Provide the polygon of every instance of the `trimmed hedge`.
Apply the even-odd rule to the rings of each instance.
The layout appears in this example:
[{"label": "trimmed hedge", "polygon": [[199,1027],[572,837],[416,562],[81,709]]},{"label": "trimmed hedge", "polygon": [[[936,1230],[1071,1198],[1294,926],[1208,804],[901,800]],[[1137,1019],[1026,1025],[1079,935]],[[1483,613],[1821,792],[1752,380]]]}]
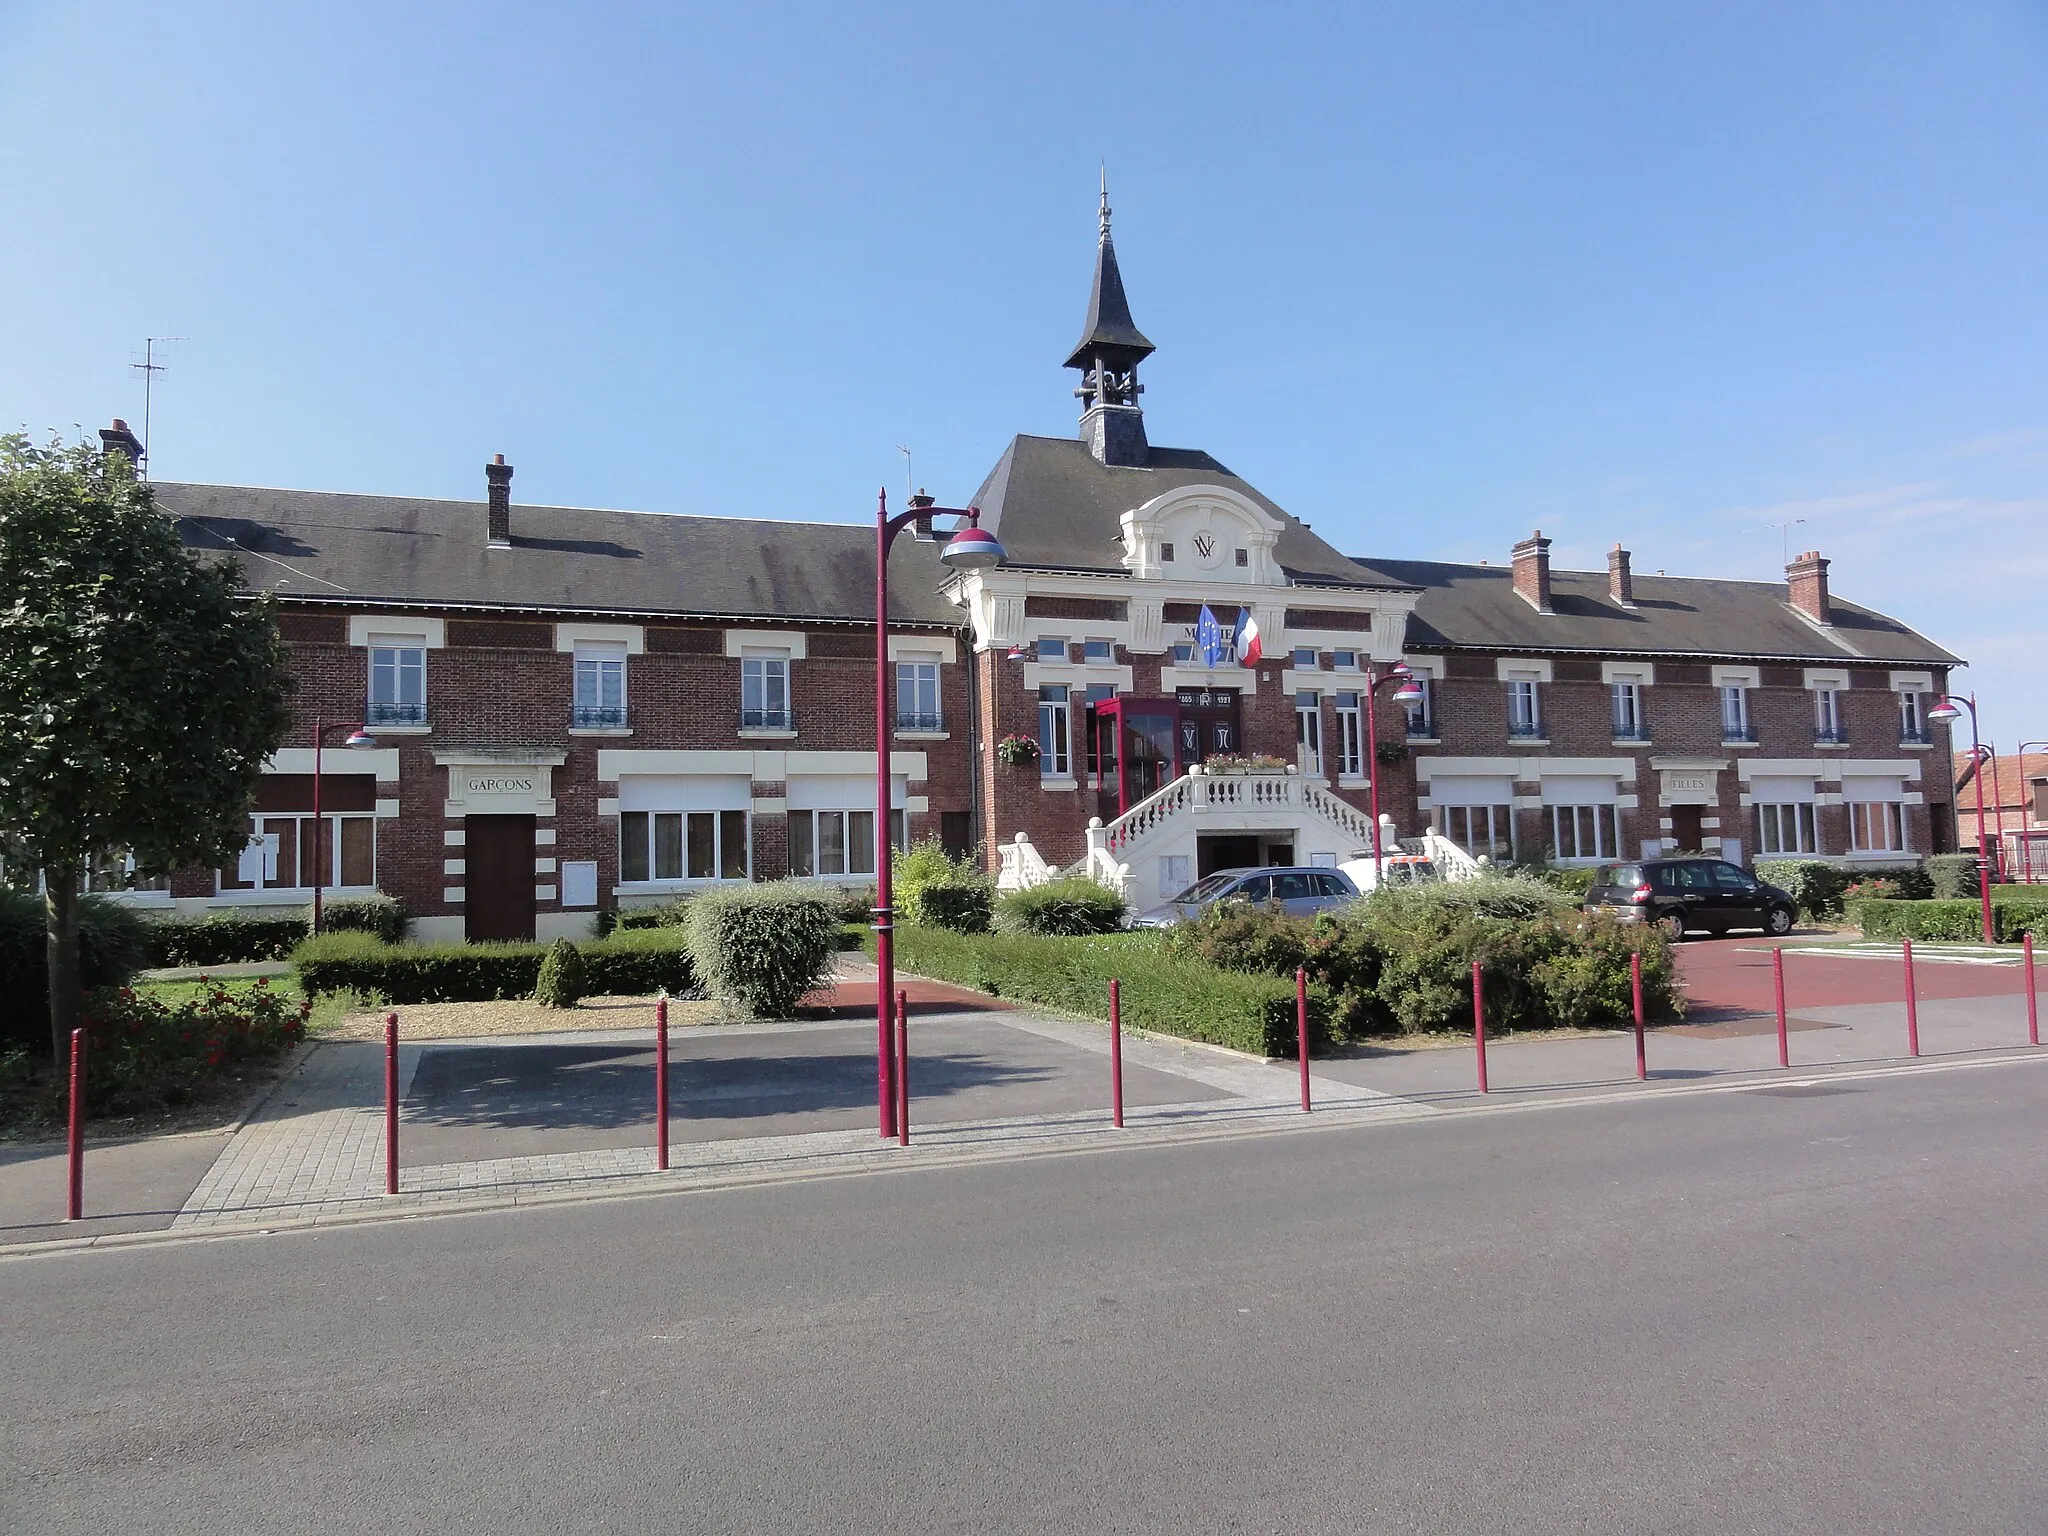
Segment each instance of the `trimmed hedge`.
[{"label": "trimmed hedge", "polygon": [[[1149,932],[1072,938],[1017,934],[967,935],[931,928],[904,927],[896,931],[895,959],[904,971],[1083,1016],[1107,1019],[1109,979],[1121,980],[1122,1019],[1140,1029],[1270,1057],[1294,1055],[1297,1036],[1295,993],[1292,980],[1231,972],[1167,954],[1162,938]],[[1333,1044],[1328,992],[1314,984],[1309,988],[1311,1053]]]},{"label": "trimmed hedge", "polygon": [[148,921],[146,931],[148,965],[152,967],[207,967],[243,962],[284,960],[309,936],[309,909],[283,914],[250,914],[220,911],[201,919],[168,919]]},{"label": "trimmed hedge", "polygon": [[[1982,942],[1982,897],[1971,899],[1891,900],[1879,899],[1850,903],[1847,915],[1866,938]],[[2032,931],[2038,938],[2048,934],[2048,896],[2007,896],[1993,889],[1993,934],[1996,942],[2018,942],[2023,934]]]},{"label": "trimmed hedge", "polygon": [[[43,899],[30,893],[0,889],[0,1048],[22,1044],[40,1055],[47,1053],[50,1041],[46,960],[46,916]],[[128,907],[97,895],[84,895],[79,902],[77,915],[82,986],[86,989],[120,986],[147,962],[147,923]]]},{"label": "trimmed hedge", "polygon": [[323,901],[323,927],[325,931],[366,931],[389,943],[403,943],[410,925],[410,913],[401,901],[387,894],[379,893],[373,895],[346,897]]},{"label": "trimmed hedge", "polygon": [[[531,998],[549,946],[538,943],[388,945],[366,933],[331,933],[303,942],[291,957],[306,995],[343,992],[373,993],[394,1004]],[[696,989],[695,971],[681,929],[623,931],[576,947],[582,961],[586,995],[636,996],[665,991],[677,996]]]},{"label": "trimmed hedge", "polygon": [[1753,867],[1757,878],[1781,889],[1791,896],[1802,915],[1810,920],[1838,916],[1842,910],[1842,895],[1849,881],[1848,873],[1835,865],[1817,859],[1786,859],[1782,860],[1758,860]]},{"label": "trimmed hedge", "polygon": [[1936,899],[1963,899],[1980,896],[1979,860],[1975,854],[1956,853],[1929,856],[1924,863],[1932,887],[1927,894]]},{"label": "trimmed hedge", "polygon": [[1085,876],[1072,875],[1007,893],[996,905],[993,922],[998,932],[1035,934],[1042,936],[1082,936],[1117,932],[1129,911],[1123,896]]},{"label": "trimmed hedge", "polygon": [[712,994],[738,1004],[756,1017],[789,1018],[802,997],[829,977],[843,930],[845,904],[813,882],[787,881],[758,885],[737,885],[707,890],[692,901],[686,935],[695,968]]}]

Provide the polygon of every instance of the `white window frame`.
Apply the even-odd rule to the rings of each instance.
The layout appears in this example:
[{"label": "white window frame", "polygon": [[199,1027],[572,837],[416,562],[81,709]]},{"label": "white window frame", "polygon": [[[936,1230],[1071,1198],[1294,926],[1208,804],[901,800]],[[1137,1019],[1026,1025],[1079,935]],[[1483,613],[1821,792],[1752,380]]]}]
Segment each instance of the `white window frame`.
[{"label": "white window frame", "polygon": [[[316,820],[310,811],[257,812],[250,816],[250,838],[237,860],[237,877],[247,883],[228,885],[222,871],[215,870],[216,891],[221,896],[246,900],[265,895],[307,893],[313,888],[307,883],[286,883],[279,874],[280,842],[270,823],[293,822],[293,876],[303,875],[308,828]],[[327,824],[323,841],[328,861],[322,891],[344,894],[376,892],[376,813],[362,812],[323,812],[319,820]],[[370,880],[349,884],[341,883],[344,823],[367,824],[370,862]]]},{"label": "white window frame", "polygon": [[1631,679],[1617,679],[1610,684],[1612,725],[1615,739],[1638,739],[1643,733],[1642,689],[1639,681]]},{"label": "white window frame", "polygon": [[1815,855],[1818,851],[1817,822],[1814,803],[1810,802],[1759,803],[1756,807],[1759,833],[1758,853],[1771,856]]},{"label": "white window frame", "polygon": [[1034,660],[1041,664],[1065,665],[1071,662],[1070,639],[1065,636],[1041,635],[1034,642]]},{"label": "white window frame", "polygon": [[1750,739],[1749,687],[1739,683],[1724,683],[1720,689],[1723,739],[1727,741],[1746,741]]},{"label": "white window frame", "polygon": [[1313,671],[1320,670],[1320,661],[1319,654],[1315,649],[1307,647],[1292,648],[1290,665],[1293,670],[1302,671]]},{"label": "white window frame", "polygon": [[1916,743],[1929,739],[1926,723],[1919,693],[1908,690],[1898,693],[1901,742]]},{"label": "white window frame", "polygon": [[791,699],[790,655],[787,650],[746,646],[741,654],[741,728],[745,730],[790,730],[795,727]]},{"label": "white window frame", "polygon": [[1911,851],[1904,805],[1899,800],[1848,802],[1849,851],[1853,853],[1902,853]]},{"label": "white window frame", "polygon": [[1322,777],[1322,703],[1320,693],[1313,690],[1299,690],[1295,696],[1295,709],[1297,760],[1299,772],[1306,777]]},{"label": "white window frame", "polygon": [[1507,679],[1508,701],[1508,729],[1511,738],[1541,738],[1543,730],[1540,690],[1540,679],[1519,677]]},{"label": "white window frame", "polygon": [[[827,880],[875,878],[877,855],[873,806],[853,807],[800,808],[789,811],[788,841],[791,877]],[[907,813],[902,807],[891,808],[889,834],[893,848],[905,848]],[[855,857],[857,825],[866,832],[867,858],[864,867]]]},{"label": "white window frame", "polygon": [[[1456,843],[1474,857],[1498,857],[1503,843],[1510,860],[1519,857],[1515,815],[1511,803],[1436,806],[1433,813],[1441,835]],[[1482,843],[1478,831],[1482,815],[1484,819],[1485,835]]]},{"label": "white window frame", "polygon": [[896,730],[937,731],[944,729],[940,687],[942,657],[938,652],[901,654],[896,663]]},{"label": "white window frame", "polygon": [[1082,641],[1084,665],[1112,665],[1115,661],[1115,643],[1113,639],[1102,637],[1087,637]]},{"label": "white window frame", "polygon": [[1038,702],[1039,764],[1041,779],[1071,779],[1073,775],[1071,751],[1071,703],[1069,686],[1064,684],[1048,684],[1040,686]]},{"label": "white window frame", "polygon": [[375,727],[418,726],[428,723],[426,654],[430,647],[424,635],[374,633],[368,636],[367,657],[366,726],[374,731]]},{"label": "white window frame", "polygon": [[1338,779],[1361,779],[1365,777],[1364,749],[1365,731],[1361,693],[1340,692],[1333,695],[1337,742],[1335,747]]},{"label": "white window frame", "polygon": [[628,648],[624,643],[576,642],[573,653],[572,696],[572,726],[590,729],[623,728],[628,722]]},{"label": "white window frame", "polygon": [[[751,879],[752,813],[736,808],[652,808],[621,811],[619,818],[620,856],[620,886],[625,889],[741,883]],[[708,819],[712,844],[708,874],[691,873],[691,821],[696,818]],[[674,832],[674,873],[664,873],[664,833]],[[728,873],[735,816],[742,874]],[[636,861],[631,852],[636,842],[641,856]]]},{"label": "white window frame", "polygon": [[1358,653],[1355,649],[1332,650],[1331,671],[1359,671]]},{"label": "white window frame", "polygon": [[1815,727],[1817,739],[1840,741],[1843,737],[1839,699],[1839,690],[1832,687],[1821,687],[1814,690],[1815,715]]},{"label": "white window frame", "polygon": [[1418,702],[1406,706],[1406,731],[1410,738],[1435,739],[1437,727],[1434,703],[1434,678],[1425,672],[1413,671],[1408,680],[1420,690],[1423,696]]},{"label": "white window frame", "polygon": [[1619,809],[1614,803],[1600,804],[1553,804],[1545,807],[1551,824],[1551,844],[1555,861],[1559,863],[1591,863],[1618,857],[1620,846]]}]

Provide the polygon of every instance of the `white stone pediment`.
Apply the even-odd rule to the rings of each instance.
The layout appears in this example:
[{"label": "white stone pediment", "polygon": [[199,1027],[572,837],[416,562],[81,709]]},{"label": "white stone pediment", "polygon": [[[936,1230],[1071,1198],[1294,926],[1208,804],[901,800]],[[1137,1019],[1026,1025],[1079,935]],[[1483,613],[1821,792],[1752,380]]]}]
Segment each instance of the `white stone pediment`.
[{"label": "white stone pediment", "polygon": [[1276,585],[1280,579],[1273,553],[1281,523],[1253,500],[1222,485],[1195,485],[1167,492],[1122,515],[1120,521],[1125,552],[1122,563],[1138,579],[1198,581],[1207,584]]}]

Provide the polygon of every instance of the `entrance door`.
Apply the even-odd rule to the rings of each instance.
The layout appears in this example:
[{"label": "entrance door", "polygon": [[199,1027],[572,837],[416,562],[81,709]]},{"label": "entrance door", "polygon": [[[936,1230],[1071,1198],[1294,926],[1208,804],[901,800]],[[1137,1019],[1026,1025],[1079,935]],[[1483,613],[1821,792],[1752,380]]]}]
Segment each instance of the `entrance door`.
[{"label": "entrance door", "polygon": [[1235,689],[1180,689],[1175,698],[1180,712],[1178,755],[1183,766],[1199,763],[1216,754],[1237,754],[1243,750],[1239,726],[1239,691]]},{"label": "entrance door", "polygon": [[466,934],[470,940],[532,940],[535,935],[535,818],[531,815],[472,815],[465,818],[465,882],[467,915]]},{"label": "entrance door", "polygon": [[1697,804],[1669,806],[1672,823],[1672,836],[1679,852],[1696,852],[1701,850],[1703,834],[1702,823],[1703,808]]}]

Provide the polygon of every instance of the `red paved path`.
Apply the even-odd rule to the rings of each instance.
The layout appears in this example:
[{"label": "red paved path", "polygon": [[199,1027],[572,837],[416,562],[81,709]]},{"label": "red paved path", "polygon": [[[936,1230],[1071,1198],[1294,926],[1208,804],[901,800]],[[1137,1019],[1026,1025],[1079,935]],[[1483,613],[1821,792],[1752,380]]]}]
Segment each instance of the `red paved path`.
[{"label": "red paved path", "polygon": [[[1711,1009],[1733,1012],[1774,1012],[1773,971],[1767,943],[1756,938],[1693,939],[1678,946],[1679,965],[1696,1018]],[[1904,973],[1899,959],[1836,956],[1788,948],[1785,957],[1788,1011],[1851,1004],[1904,1001]],[[1921,998],[1953,998],[2021,994],[2025,986],[2021,967],[1941,962],[1923,953],[1915,953],[1916,991]]]}]

